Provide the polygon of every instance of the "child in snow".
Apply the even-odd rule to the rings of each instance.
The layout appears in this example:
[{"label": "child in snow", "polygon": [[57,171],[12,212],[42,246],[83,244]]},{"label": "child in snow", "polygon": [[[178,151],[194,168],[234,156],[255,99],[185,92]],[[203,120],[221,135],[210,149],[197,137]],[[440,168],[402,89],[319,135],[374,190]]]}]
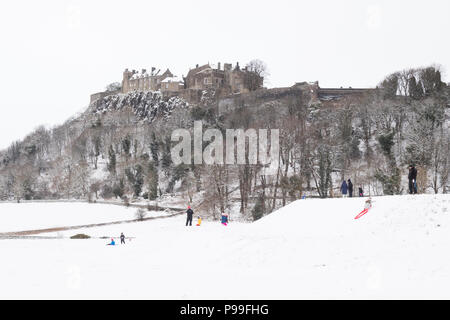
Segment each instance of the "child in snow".
[{"label": "child in snow", "polygon": [[122,232],[120,236],[121,244],[125,244],[125,237],[123,233]]},{"label": "child in snow", "polygon": [[369,210],[372,206],[372,200],[370,196],[365,202],[364,209],[367,210],[365,209]]},{"label": "child in snow", "polygon": [[110,245],[114,246],[115,244],[115,242],[113,238],[111,238],[111,243],[110,243],[106,245]]},{"label": "child in snow", "polygon": [[195,226],[200,226],[201,224],[202,219],[201,218],[199,215],[198,218],[197,225]]},{"label": "child in snow", "polygon": [[372,200],[370,196],[365,202],[364,207],[364,209],[353,219],[358,219],[362,216],[365,215],[372,206]]},{"label": "child in snow", "polygon": [[228,214],[226,213],[222,213],[221,222],[223,225],[227,226],[228,220]]},{"label": "child in snow", "polygon": [[364,195],[362,187],[360,185],[359,190],[359,197],[363,197]]}]

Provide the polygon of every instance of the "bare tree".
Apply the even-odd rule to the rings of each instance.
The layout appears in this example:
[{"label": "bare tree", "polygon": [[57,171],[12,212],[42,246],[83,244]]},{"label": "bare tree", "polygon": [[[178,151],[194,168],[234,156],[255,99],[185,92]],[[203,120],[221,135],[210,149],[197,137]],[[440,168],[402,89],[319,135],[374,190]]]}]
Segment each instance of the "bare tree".
[{"label": "bare tree", "polygon": [[251,91],[261,88],[269,75],[268,69],[266,64],[262,61],[258,59],[254,59],[249,62],[246,66],[247,73],[246,73],[244,81],[246,87]]}]

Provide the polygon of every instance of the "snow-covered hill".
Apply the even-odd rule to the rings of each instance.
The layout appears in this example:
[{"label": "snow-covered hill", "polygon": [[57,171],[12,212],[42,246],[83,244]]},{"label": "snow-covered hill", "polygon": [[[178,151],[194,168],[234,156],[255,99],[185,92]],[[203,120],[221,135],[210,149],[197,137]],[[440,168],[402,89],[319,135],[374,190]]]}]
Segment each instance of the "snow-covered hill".
[{"label": "snow-covered hill", "polygon": [[[0,240],[2,259],[0,266],[1,298],[72,298],[203,299],[372,299],[450,299],[450,195],[417,195],[376,197],[369,213],[357,220],[353,218],[362,210],[365,198],[327,199],[314,199],[298,200],[254,223],[231,222],[226,228],[216,221],[205,221],[201,226],[184,227],[184,216],[151,221],[61,232],[64,238],[45,240]],[[133,239],[124,245],[107,246],[104,239],[72,240],[68,236],[81,232],[94,236],[117,236],[122,232]],[[88,206],[86,210],[99,210],[100,205]]]}]

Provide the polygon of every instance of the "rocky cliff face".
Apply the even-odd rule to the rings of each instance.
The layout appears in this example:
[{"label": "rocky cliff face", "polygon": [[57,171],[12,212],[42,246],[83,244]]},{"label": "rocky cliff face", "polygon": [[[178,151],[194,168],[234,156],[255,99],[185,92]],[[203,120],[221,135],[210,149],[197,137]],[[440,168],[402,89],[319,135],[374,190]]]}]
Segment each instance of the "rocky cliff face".
[{"label": "rocky cliff face", "polygon": [[126,108],[130,108],[138,120],[143,120],[148,123],[153,122],[156,117],[160,116],[165,117],[170,116],[175,109],[184,109],[188,107],[188,103],[180,97],[173,97],[164,99],[160,92],[149,92],[135,92],[124,94],[111,95],[95,101],[89,107],[88,112],[99,115],[113,111],[120,111]]}]

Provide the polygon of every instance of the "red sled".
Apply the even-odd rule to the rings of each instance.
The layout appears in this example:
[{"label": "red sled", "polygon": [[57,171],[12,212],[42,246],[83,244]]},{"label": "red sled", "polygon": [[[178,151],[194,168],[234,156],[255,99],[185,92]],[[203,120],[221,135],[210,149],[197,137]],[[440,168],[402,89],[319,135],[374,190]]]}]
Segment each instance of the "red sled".
[{"label": "red sled", "polygon": [[369,209],[365,209],[359,213],[354,219],[358,219],[364,215],[369,211]]}]

